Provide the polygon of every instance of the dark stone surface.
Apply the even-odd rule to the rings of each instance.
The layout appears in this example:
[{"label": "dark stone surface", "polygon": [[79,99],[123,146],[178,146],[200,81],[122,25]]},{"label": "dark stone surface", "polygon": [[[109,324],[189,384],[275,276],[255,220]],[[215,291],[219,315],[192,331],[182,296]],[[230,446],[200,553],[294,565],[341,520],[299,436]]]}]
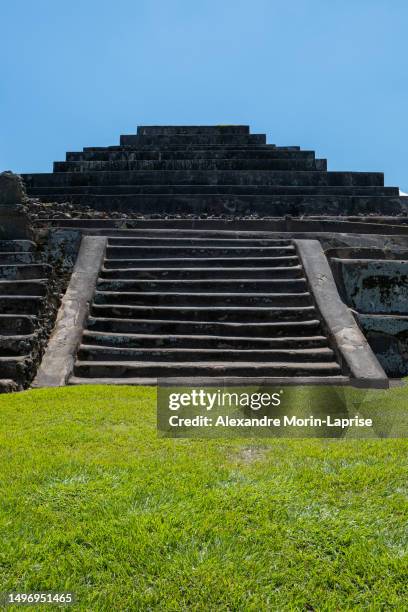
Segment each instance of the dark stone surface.
[{"label": "dark stone surface", "polygon": [[0,240],[0,391],[14,391],[27,387],[34,376],[54,320],[59,303],[60,295],[64,288],[65,276],[59,268],[56,259],[51,266],[48,258],[39,245],[27,240]]},{"label": "dark stone surface", "polygon": [[193,134],[187,133],[175,133],[173,134],[139,135],[120,135],[120,144],[123,146],[146,146],[177,145],[185,146],[194,145],[251,145],[266,144],[266,137],[262,134],[209,134],[197,133]]},{"label": "dark stone surface", "polygon": [[88,148],[81,152],[66,152],[66,162],[85,161],[109,161],[164,160],[184,160],[188,159],[197,160],[209,159],[214,160],[243,160],[291,160],[295,161],[302,160],[314,161],[315,157],[315,151],[282,149],[266,145],[262,147],[232,148],[189,149],[188,152],[181,147],[172,149],[167,148],[155,149],[149,148],[135,149],[120,147],[108,147],[96,150]]},{"label": "dark stone surface", "polygon": [[387,259],[346,259],[332,258],[331,263],[345,302],[360,313],[375,314],[403,314],[408,315],[408,260]]},{"label": "dark stone surface", "polygon": [[137,159],[133,160],[125,159],[118,160],[80,161],[54,162],[53,172],[82,172],[107,171],[128,171],[159,170],[168,171],[187,170],[191,171],[204,170],[215,170],[219,171],[230,170],[269,170],[273,171],[286,170],[301,170],[305,171],[316,170],[326,170],[326,160],[310,158],[289,160],[285,159],[229,159],[199,158],[197,159]]},{"label": "dark stone surface", "polygon": [[178,215],[182,217],[186,215],[198,216],[203,215],[221,216],[225,215],[241,217],[254,214],[259,217],[290,215],[294,217],[325,213],[333,215],[366,213],[367,214],[375,212],[384,214],[397,215],[406,209],[408,198],[372,196],[290,195],[281,195],[277,196],[216,194],[212,195],[140,195],[136,194],[104,195],[103,189],[83,187],[84,193],[70,193],[69,187],[60,196],[54,188],[41,188],[41,196],[34,189],[30,192],[37,195],[47,202],[69,202],[77,206],[83,206],[107,212],[115,211],[126,213],[136,212],[140,215],[155,215],[159,218],[165,215]]},{"label": "dark stone surface", "polygon": [[59,173],[27,174],[23,175],[26,185],[28,189],[47,187],[79,186],[136,185],[146,184],[157,185],[185,184],[190,185],[255,185],[259,187],[259,196],[263,187],[272,185],[291,186],[309,186],[313,185],[328,186],[384,186],[384,177],[382,173],[376,172],[348,172],[296,171],[289,170],[285,171],[251,170],[244,169],[239,171],[195,170],[175,170],[117,171],[113,172],[105,171],[75,173],[63,172]]},{"label": "dark stone surface", "polygon": [[32,234],[26,213],[25,204],[27,199],[24,184],[20,176],[9,172],[2,172],[0,175],[0,239],[9,240],[19,238],[31,238]]},{"label": "dark stone surface", "polygon": [[358,314],[358,321],[371,347],[385,370],[390,377],[399,377],[408,375],[408,316],[401,316],[395,315],[385,316],[362,314]]},{"label": "dark stone surface", "polygon": [[196,135],[205,134],[212,135],[235,134],[249,134],[249,125],[222,125],[208,126],[210,125],[192,126],[181,125],[177,126],[173,125],[169,126],[164,126],[160,125],[158,126],[138,126],[137,131],[138,135],[154,136],[155,135],[168,135],[181,134]]},{"label": "dark stone surface", "polygon": [[379,243],[372,247],[337,248],[326,251],[340,292],[345,303],[354,309],[356,318],[370,345],[389,377],[400,377],[408,374],[408,250],[405,245],[390,244],[386,246]]},{"label": "dark stone surface", "polygon": [[24,184],[20,176],[8,171],[0,173],[0,209],[6,208],[11,210],[14,209],[18,210],[24,203],[26,196]]},{"label": "dark stone surface", "polygon": [[397,187],[384,187],[384,175],[379,172],[327,172],[327,160],[317,160],[313,151],[301,151],[299,147],[280,147],[266,144],[265,134],[249,134],[248,126],[140,126],[136,135],[121,135],[121,145],[109,147],[85,147],[83,152],[67,152],[67,162],[55,162],[54,172],[24,176],[30,195],[51,202],[69,201],[76,206],[87,206],[101,210],[143,214],[199,215],[204,214],[245,216],[254,214],[282,216],[290,214],[295,217],[317,214],[346,215],[371,214],[395,215],[408,213],[407,199],[400,197]]}]

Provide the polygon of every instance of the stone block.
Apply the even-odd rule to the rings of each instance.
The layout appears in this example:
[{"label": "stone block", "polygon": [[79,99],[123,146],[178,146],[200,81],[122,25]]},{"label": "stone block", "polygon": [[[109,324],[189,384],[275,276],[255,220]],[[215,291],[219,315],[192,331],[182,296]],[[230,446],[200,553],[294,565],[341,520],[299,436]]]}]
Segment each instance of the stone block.
[{"label": "stone block", "polygon": [[399,314],[408,315],[408,261],[377,259],[342,259],[332,258],[331,263],[343,298],[347,304],[360,313],[373,314]]},{"label": "stone block", "polygon": [[400,377],[408,375],[408,316],[404,316],[392,315],[388,316],[376,315],[358,314],[358,321],[374,353],[389,377]]},{"label": "stone block", "polygon": [[30,238],[32,234],[25,206],[26,196],[24,184],[21,178],[22,177],[7,171],[0,173],[0,239],[10,240],[8,239]]}]

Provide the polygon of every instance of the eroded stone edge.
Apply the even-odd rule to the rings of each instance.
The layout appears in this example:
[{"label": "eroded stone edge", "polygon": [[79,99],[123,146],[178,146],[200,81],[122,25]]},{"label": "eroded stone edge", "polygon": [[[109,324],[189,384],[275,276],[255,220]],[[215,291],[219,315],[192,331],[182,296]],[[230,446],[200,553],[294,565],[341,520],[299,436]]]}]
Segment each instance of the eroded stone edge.
[{"label": "eroded stone edge", "polygon": [[347,368],[352,382],[355,386],[381,388],[389,388],[388,378],[356,322],[350,310],[341,299],[328,262],[319,240],[298,240],[293,240],[299,255],[315,301],[328,332]]},{"label": "eroded stone edge", "polygon": [[89,306],[93,297],[99,272],[103,262],[108,237],[96,236],[83,236],[78,255],[69,284],[60,306],[55,325],[36,376],[32,384],[33,388],[62,386],[66,385],[73,369],[77,349],[81,339],[84,325],[89,312]]}]

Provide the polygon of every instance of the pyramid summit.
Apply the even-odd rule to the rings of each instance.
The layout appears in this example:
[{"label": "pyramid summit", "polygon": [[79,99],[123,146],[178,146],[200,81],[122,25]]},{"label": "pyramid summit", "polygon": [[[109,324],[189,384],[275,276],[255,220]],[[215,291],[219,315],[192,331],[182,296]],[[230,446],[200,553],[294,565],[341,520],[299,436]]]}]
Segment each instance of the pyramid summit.
[{"label": "pyramid summit", "polygon": [[105,147],[85,147],[82,152],[67,152],[66,161],[55,161],[53,173],[24,175],[28,193],[45,201],[68,201],[80,205],[85,204],[101,210],[129,212],[145,215],[159,214],[226,215],[242,216],[249,215],[267,216],[354,215],[370,214],[397,215],[406,214],[408,198],[400,196],[398,187],[384,186],[384,174],[379,172],[336,172],[327,170],[327,160],[316,158],[314,151],[302,150],[297,146],[278,146],[266,143],[265,134],[251,134],[248,126],[140,126],[135,134],[120,136],[120,145]]}]

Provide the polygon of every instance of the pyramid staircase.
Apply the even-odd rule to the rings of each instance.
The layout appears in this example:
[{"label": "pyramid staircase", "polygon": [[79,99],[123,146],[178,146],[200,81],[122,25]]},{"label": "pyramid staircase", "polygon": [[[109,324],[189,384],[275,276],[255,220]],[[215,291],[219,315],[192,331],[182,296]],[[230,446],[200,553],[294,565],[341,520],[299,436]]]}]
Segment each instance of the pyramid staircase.
[{"label": "pyramid staircase", "polygon": [[[372,233],[407,234],[408,226],[403,227],[408,198],[399,196],[399,188],[385,186],[382,172],[327,172],[327,161],[295,146],[280,147],[266,143],[265,134],[250,134],[248,126],[140,126],[136,134],[121,136],[119,146],[85,148],[82,152],[67,152],[66,161],[54,163],[54,173],[23,175],[28,194],[45,202],[69,202],[74,211],[71,217],[42,219],[38,224],[107,238],[107,246],[69,381],[70,385],[97,382],[135,384],[154,382],[160,377],[194,380],[287,380],[346,384],[351,374],[317,301],[294,238],[316,237],[319,231]],[[83,205],[97,211],[94,218],[80,218]],[[126,213],[124,221],[111,219],[113,213]]]},{"label": "pyramid staircase", "polygon": [[41,346],[41,330],[39,322],[46,310],[49,277],[51,273],[51,266],[43,263],[36,253],[35,244],[28,240],[0,240],[0,392],[18,390],[24,387],[34,375],[36,370],[36,359]]},{"label": "pyramid staircase", "polygon": [[141,231],[137,237],[109,237],[104,262],[100,272],[89,316],[78,353],[71,384],[107,382],[111,383],[148,384],[159,378],[204,378],[219,377],[237,380],[250,377],[261,378],[311,377],[341,384],[345,381],[335,353],[323,331],[296,249],[291,241],[256,238],[227,238],[211,232],[183,232],[175,238],[171,231]]}]

